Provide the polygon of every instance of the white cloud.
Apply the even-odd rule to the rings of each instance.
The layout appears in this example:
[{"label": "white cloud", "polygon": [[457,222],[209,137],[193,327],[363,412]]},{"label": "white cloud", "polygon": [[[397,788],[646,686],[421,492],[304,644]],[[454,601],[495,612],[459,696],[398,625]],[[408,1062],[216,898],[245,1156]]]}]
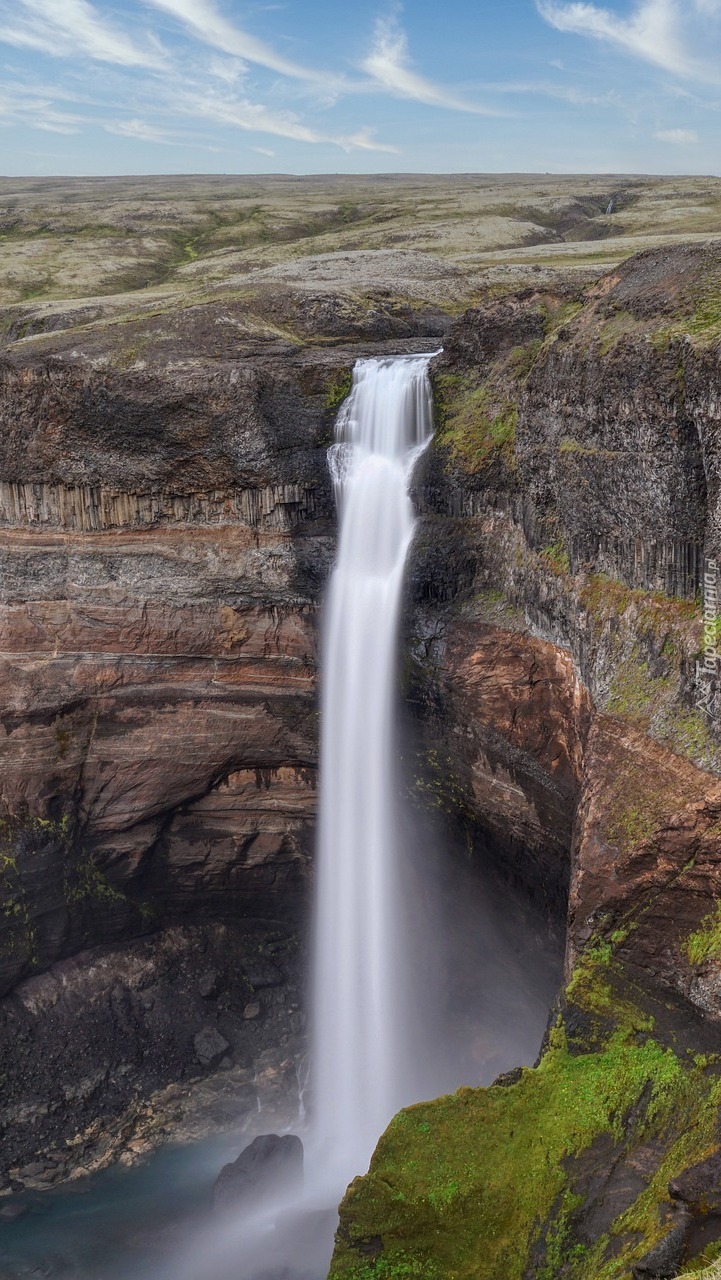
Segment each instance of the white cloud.
[{"label": "white cloud", "polygon": [[117,120],[104,122],[103,127],[107,132],[123,137],[154,143],[173,144],[174,140],[165,132],[140,119],[132,119],[127,121]]},{"label": "white cloud", "polygon": [[57,109],[52,100],[46,97],[23,93],[15,88],[11,95],[0,95],[0,120],[9,125],[24,125],[47,132],[68,135],[78,134],[85,119],[81,116]]},{"label": "white cloud", "polygon": [[256,153],[271,158],[275,158],[276,154],[275,150],[263,147],[255,146],[250,149]]},{"label": "white cloud", "polygon": [[208,69],[212,76],[228,84],[236,84],[245,77],[248,68],[247,62],[239,58],[224,58],[216,57],[211,59]]},{"label": "white cloud", "polygon": [[392,154],[399,154],[400,149],[394,145],[378,143],[374,131],[368,128],[363,128],[351,135],[327,140],[334,141],[348,151],[357,149],[382,152]]},{"label": "white cloud", "polygon": [[298,116],[291,112],[276,112],[263,105],[244,99],[235,99],[209,91],[177,97],[177,106],[189,115],[199,115],[220,124],[248,131],[257,131],[302,142],[315,143],[323,140],[319,133],[303,123]]},{"label": "white cloud", "polygon": [[382,17],[376,23],[373,48],[368,56],[362,62],[362,68],[377,86],[396,96],[447,109],[486,115],[497,115],[494,111],[468,102],[445,88],[435,84],[414,71],[410,63],[406,36],[394,17]]},{"label": "white cloud", "polygon": [[597,106],[618,108],[621,104],[618,94],[613,90],[600,94],[580,89],[575,86],[548,81],[501,81],[501,82],[485,82],[482,87],[486,92],[513,95],[540,95],[567,102],[577,106]]},{"label": "white cloud", "polygon": [[239,28],[225,18],[213,0],[146,0],[147,4],[170,15],[179,21],[204,43],[247,61],[264,67],[284,76],[305,81],[340,86],[343,82],[343,77],[310,69],[285,58],[264,42]]},{"label": "white cloud", "polygon": [[[537,6],[543,18],[560,31],[587,36],[613,44],[632,54],[675,74],[690,75],[699,73],[699,66],[686,50],[681,30],[676,0],[642,0],[629,18],[624,18],[609,10],[587,2],[559,3],[554,0],[537,0]],[[699,0],[703,4],[716,3],[716,0]]]},{"label": "white cloud", "polygon": [[661,141],[678,145],[691,145],[698,142],[698,135],[695,130],[679,128],[658,131],[654,136]]},{"label": "white cloud", "polygon": [[14,46],[31,48],[53,56],[68,57],[82,54],[97,60],[127,66],[160,67],[163,63],[162,52],[156,42],[149,42],[145,48],[138,45],[121,30],[105,20],[88,0],[20,0],[17,4],[0,4],[0,41]]},{"label": "white cloud", "polygon": [[244,99],[233,99],[226,95],[221,96],[212,90],[199,93],[178,94],[174,101],[176,109],[190,115],[201,116],[223,125],[248,131],[264,133],[310,144],[329,143],[339,146],[346,150],[358,149],[387,152],[396,152],[394,147],[376,141],[369,129],[362,129],[351,135],[332,135],[321,132],[305,124],[295,113],[284,111],[274,111],[263,105]]}]

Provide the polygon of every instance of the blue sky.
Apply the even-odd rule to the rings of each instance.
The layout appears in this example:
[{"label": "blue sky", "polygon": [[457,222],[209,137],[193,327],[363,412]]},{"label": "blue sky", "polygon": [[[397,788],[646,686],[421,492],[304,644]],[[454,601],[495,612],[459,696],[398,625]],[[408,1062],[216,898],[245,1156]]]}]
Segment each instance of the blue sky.
[{"label": "blue sky", "polygon": [[212,172],[275,172],[502,171],[708,173],[721,172],[721,0],[616,0],[606,5],[573,0],[408,0],[405,4],[366,0],[279,0],[0,0],[0,172],[11,175]]}]

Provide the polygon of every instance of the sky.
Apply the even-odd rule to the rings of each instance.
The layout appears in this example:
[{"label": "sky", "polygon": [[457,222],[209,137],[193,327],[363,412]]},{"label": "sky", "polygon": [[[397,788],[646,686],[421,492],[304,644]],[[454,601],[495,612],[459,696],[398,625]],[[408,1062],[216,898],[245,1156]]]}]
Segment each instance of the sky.
[{"label": "sky", "polygon": [[0,0],[0,172],[7,175],[188,173],[511,172],[719,173],[721,169],[721,0],[616,0],[604,6],[587,0],[377,0],[288,0],[260,4],[250,0]]}]

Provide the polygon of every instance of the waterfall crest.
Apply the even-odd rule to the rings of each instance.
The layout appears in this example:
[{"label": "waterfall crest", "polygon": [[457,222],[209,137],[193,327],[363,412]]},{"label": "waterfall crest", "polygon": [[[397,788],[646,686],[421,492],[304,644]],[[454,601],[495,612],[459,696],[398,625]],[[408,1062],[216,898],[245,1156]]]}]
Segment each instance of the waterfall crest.
[{"label": "waterfall crest", "polygon": [[323,658],[321,781],[315,935],[313,1082],[316,1137],[350,1174],[361,1172],[390,1117],[410,1098],[406,1030],[405,971],[412,953],[403,936],[398,869],[398,796],[396,722],[397,641],[404,569],[414,530],[414,516],[408,490],[413,464],[432,432],[432,403],[427,373],[430,355],[360,360],[355,367],[352,390],[339,415],[329,461],[340,517],[339,548],[326,605]]}]

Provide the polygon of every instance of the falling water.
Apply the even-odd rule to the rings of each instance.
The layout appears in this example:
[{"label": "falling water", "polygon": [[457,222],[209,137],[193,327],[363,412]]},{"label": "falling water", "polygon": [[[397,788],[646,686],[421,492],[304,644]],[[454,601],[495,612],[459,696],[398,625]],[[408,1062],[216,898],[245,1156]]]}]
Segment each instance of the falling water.
[{"label": "falling water", "polygon": [[415,525],[408,489],[413,462],[431,434],[432,420],[427,355],[358,361],[351,393],[339,416],[329,460],[340,516],[339,550],[326,607],[322,709],[321,776],[315,964],[313,1070],[315,1126],[319,1138],[350,1173],[361,1171],[385,1125],[412,1092],[405,1023],[405,975],[410,953],[403,936],[398,863],[396,700],[397,640],[404,568]]}]

